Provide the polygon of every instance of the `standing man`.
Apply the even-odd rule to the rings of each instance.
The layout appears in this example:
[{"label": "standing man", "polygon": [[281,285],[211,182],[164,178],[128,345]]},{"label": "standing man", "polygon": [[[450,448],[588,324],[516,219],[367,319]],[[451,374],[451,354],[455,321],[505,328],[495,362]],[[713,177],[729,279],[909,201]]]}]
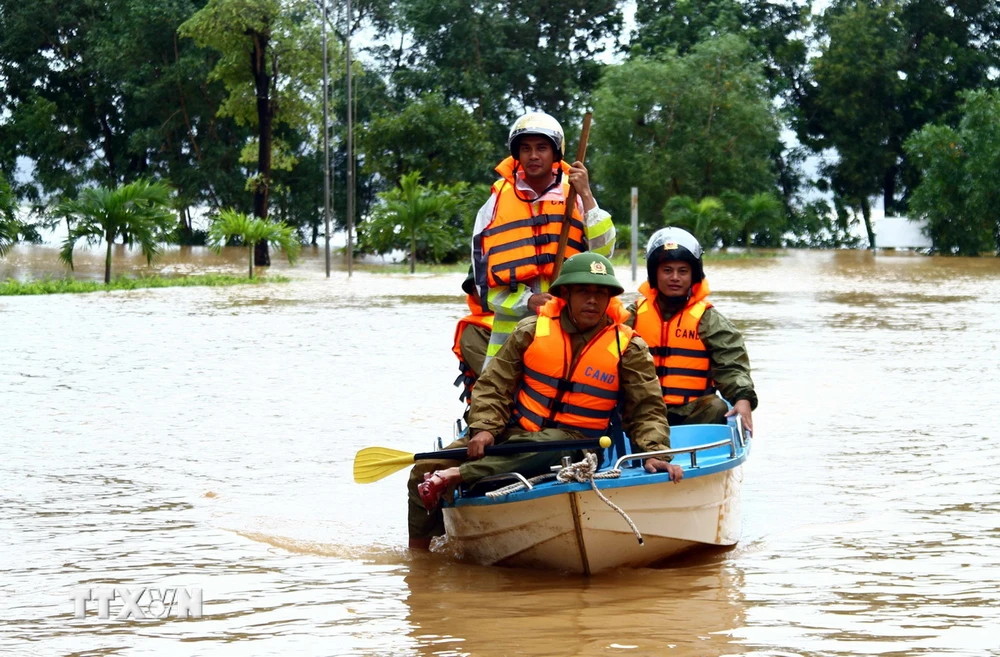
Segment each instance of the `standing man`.
[{"label": "standing man", "polygon": [[522,318],[533,314],[553,296],[549,293],[560,234],[565,216],[565,205],[571,184],[578,196],[572,212],[565,257],[589,250],[609,258],[613,253],[616,231],[609,213],[599,208],[590,187],[587,169],[581,161],[570,166],[564,161],[565,139],[562,127],[552,116],[541,112],[531,112],[520,117],[510,129],[508,143],[510,155],[495,168],[502,178],[493,185],[490,197],[478,213],[473,233],[472,252],[476,283],[485,307],[496,314],[485,363],[493,358]]},{"label": "standing man", "polygon": [[[743,338],[739,330],[708,301],[709,286],[704,274],[701,245],[693,235],[680,228],[666,227],[654,232],[646,249],[647,279],[639,288],[640,298],[628,308],[633,317],[627,322],[648,345],[653,356],[670,425],[726,423],[726,418],[738,413],[746,429],[752,431],[752,412],[758,402],[751,376],[750,362]],[[731,410],[723,399],[732,404]]]}]

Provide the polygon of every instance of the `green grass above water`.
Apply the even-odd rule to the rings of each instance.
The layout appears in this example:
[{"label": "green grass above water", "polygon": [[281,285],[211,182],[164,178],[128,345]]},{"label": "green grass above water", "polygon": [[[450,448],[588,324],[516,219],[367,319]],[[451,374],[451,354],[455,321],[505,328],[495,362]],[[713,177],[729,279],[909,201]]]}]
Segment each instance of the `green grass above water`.
[{"label": "green grass above water", "polygon": [[82,281],[71,279],[45,279],[22,282],[10,279],[0,283],[0,296],[81,293],[170,287],[256,285],[267,283],[282,283],[289,282],[289,278],[282,276],[269,276],[250,279],[244,277],[222,274],[204,274],[198,275],[172,278],[157,276],[130,277],[122,276],[116,277],[108,284],[98,281]]}]

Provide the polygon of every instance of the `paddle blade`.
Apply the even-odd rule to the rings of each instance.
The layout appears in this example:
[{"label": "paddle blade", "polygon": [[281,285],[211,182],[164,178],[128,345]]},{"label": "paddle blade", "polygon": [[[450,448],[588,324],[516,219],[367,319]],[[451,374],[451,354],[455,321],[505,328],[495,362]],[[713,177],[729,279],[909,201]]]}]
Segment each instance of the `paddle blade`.
[{"label": "paddle blade", "polygon": [[383,447],[369,447],[358,451],[354,461],[354,479],[356,483],[372,483],[392,474],[414,463],[414,454]]}]

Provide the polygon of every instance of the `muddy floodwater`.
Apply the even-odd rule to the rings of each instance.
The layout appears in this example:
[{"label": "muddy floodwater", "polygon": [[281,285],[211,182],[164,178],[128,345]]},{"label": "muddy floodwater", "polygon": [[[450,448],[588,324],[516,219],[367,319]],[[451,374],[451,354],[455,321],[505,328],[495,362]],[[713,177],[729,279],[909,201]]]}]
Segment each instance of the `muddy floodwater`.
[{"label": "muddy floodwater", "polygon": [[[294,269],[275,257],[273,271],[293,277],[291,284],[0,298],[0,655],[377,655],[381,656],[810,655],[1000,655],[1000,258],[961,259],[855,252],[786,252],[771,258],[709,262],[706,268],[716,306],[745,332],[761,404],[754,415],[755,443],[744,470],[742,541],[734,550],[694,556],[670,567],[608,573],[589,578],[469,565],[441,553],[413,555],[406,550],[405,470],[367,486],[353,484],[350,467],[356,450],[375,445],[426,452],[439,435],[447,442],[462,408],[453,381],[459,370],[450,349],[455,323],[465,312],[460,273],[411,275],[337,270],[327,280],[322,255],[308,250]],[[243,273],[243,254],[174,249],[152,266],[165,275],[207,270]],[[0,279],[64,275],[53,248],[20,246],[0,262]],[[141,593],[142,620],[111,599],[108,619],[91,600],[79,619],[74,598],[111,588]],[[183,618],[148,598],[170,592],[202,596],[202,618]],[[100,278],[103,253],[77,254],[78,277]],[[116,272],[144,270],[144,261],[124,252],[116,254]],[[627,266],[618,274],[635,297]]]}]

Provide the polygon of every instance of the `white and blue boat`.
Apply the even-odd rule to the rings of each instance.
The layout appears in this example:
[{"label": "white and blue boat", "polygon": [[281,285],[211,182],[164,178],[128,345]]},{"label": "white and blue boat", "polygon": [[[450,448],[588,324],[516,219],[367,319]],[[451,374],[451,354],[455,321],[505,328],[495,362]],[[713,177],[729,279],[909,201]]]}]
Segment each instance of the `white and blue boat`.
[{"label": "white and blue boat", "polygon": [[[516,473],[496,475],[457,492],[453,502],[442,504],[449,548],[465,559],[481,564],[550,569],[590,575],[608,569],[656,565],[699,546],[734,546],[741,536],[740,492],[742,480],[742,466],[750,451],[751,438],[734,416],[728,425],[690,425],[671,427],[671,450],[632,454],[627,440],[619,432],[591,482],[547,480],[533,483]],[[645,458],[672,454],[672,462],[683,467],[684,477],[680,483],[671,482],[667,473],[648,474],[641,466]],[[487,493],[489,487],[521,481],[520,491]],[[623,514],[601,499],[601,495],[621,509]]]}]

